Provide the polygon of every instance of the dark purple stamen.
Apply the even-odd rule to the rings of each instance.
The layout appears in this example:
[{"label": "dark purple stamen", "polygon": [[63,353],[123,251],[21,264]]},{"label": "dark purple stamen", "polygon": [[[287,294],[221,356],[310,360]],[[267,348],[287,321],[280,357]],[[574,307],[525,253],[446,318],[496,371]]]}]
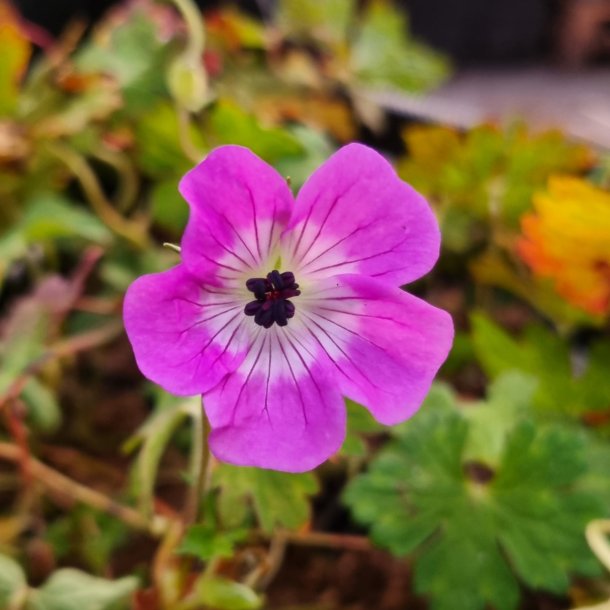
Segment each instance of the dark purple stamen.
[{"label": "dark purple stamen", "polygon": [[301,294],[292,272],[281,273],[275,269],[264,278],[252,278],[246,281],[246,288],[255,295],[256,300],[249,302],[244,309],[244,313],[249,316],[254,316],[255,323],[269,329],[275,322],[280,326],[286,326],[289,319],[295,315],[295,305],[288,299]]}]

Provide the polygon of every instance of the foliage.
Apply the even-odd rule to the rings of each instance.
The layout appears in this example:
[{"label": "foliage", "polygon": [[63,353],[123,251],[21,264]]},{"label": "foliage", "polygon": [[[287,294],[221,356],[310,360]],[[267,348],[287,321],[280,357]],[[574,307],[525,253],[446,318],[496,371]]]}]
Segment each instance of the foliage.
[{"label": "foliage", "polygon": [[527,378],[514,376],[502,378],[491,387],[489,401],[467,407],[463,413],[457,405],[430,406],[409,425],[399,429],[398,438],[384,448],[371,464],[368,472],[355,478],[346,491],[345,498],[359,521],[370,524],[373,539],[399,555],[416,554],[415,584],[419,592],[429,595],[434,609],[479,609],[488,605],[507,610],[517,607],[519,596],[518,578],[530,587],[561,593],[568,589],[570,573],[595,574],[598,569],[586,546],[582,530],[589,520],[602,514],[602,509],[594,496],[576,488],[585,471],[585,454],[582,438],[574,430],[552,426],[537,427],[520,415],[532,391]]},{"label": "foliage", "polygon": [[605,341],[591,345],[581,371],[575,372],[570,346],[548,329],[539,325],[533,325],[527,328],[522,339],[516,340],[486,317],[480,313],[472,316],[473,331],[472,338],[475,351],[481,364],[488,375],[494,379],[506,371],[517,370],[532,376],[537,380],[538,386],[532,404],[549,418],[563,415],[573,418],[595,421],[595,413],[603,414],[609,408],[610,380],[606,374],[610,345]]},{"label": "foliage", "polygon": [[[314,476],[310,473],[294,475],[252,468],[244,468],[223,464],[215,471],[215,481],[221,488],[218,506],[220,519],[223,523],[234,526],[242,524],[247,513],[247,501],[251,500],[254,511],[262,529],[271,533],[276,527],[296,529],[308,520],[310,511],[309,497],[318,492],[318,485]],[[279,498],[277,493],[278,489],[283,490]]]},{"label": "foliage", "polygon": [[[364,94],[372,88],[424,92],[448,76],[448,61],[410,36],[407,17],[389,1],[279,0],[276,12],[262,20],[228,7],[199,15],[188,0],[130,2],[116,7],[86,34],[73,25],[55,42],[22,21],[6,0],[0,0],[0,460],[0,592],[0,606],[20,610],[117,610],[121,608],[260,608],[266,603],[262,593],[281,566],[286,540],[339,545],[368,528],[373,541],[414,563],[414,588],[439,610],[514,609],[532,589],[570,596],[576,589],[587,604],[607,585],[598,581],[570,588],[573,576],[598,576],[598,566],[583,537],[587,521],[610,512],[608,276],[608,159],[556,131],[535,134],[520,122],[506,128],[486,124],[463,132],[441,125],[410,125],[402,131],[406,153],[396,159],[397,171],[433,203],[443,229],[443,250],[437,272],[411,289],[452,312],[458,331],[452,358],[416,418],[391,429],[376,424],[364,408],[348,400],[347,439],[339,455],[315,473],[291,475],[210,463],[207,492],[196,496],[202,420],[200,397],[173,398],[143,383],[122,337],[121,303],[125,289],[137,275],[170,268],[179,255],[160,246],[165,241],[179,242],[189,211],[177,188],[182,175],[214,147],[226,143],[246,145],[290,178],[293,190],[343,142],[383,136],[384,115]],[[359,526],[347,521],[336,497],[347,480],[346,502]],[[203,507],[198,515],[180,508],[189,504]]]},{"label": "foliage", "polygon": [[491,125],[482,125],[462,135],[450,128],[439,126],[425,127],[417,126],[408,128],[402,133],[409,155],[397,166],[400,175],[448,211],[443,224],[447,231],[445,246],[460,252],[470,246],[484,227],[481,222],[501,222],[509,229],[516,227],[521,215],[530,208],[532,196],[536,190],[544,187],[549,176],[555,173],[571,173],[584,171],[591,166],[593,159],[591,151],[584,146],[569,141],[557,130],[534,135],[529,133],[525,124],[516,124],[507,131]]},{"label": "foliage", "polygon": [[28,588],[25,576],[18,563],[4,555],[0,555],[0,602],[3,607],[15,608],[15,610],[118,610],[128,608],[128,602],[138,583],[136,578],[128,577],[113,581],[93,577],[76,569],[64,569],[56,571],[40,588]]}]

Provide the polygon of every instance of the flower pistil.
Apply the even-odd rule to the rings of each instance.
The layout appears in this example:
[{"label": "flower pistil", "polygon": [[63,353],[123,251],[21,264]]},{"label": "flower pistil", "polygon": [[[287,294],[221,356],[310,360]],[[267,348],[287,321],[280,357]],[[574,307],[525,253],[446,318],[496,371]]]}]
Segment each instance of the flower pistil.
[{"label": "flower pistil", "polygon": [[254,316],[255,323],[269,329],[275,322],[280,326],[286,326],[289,319],[295,315],[295,306],[289,299],[301,294],[293,272],[285,272],[281,273],[277,270],[273,270],[264,278],[252,278],[246,281],[246,288],[255,295],[256,300],[249,302],[244,309],[244,313],[248,316]]}]

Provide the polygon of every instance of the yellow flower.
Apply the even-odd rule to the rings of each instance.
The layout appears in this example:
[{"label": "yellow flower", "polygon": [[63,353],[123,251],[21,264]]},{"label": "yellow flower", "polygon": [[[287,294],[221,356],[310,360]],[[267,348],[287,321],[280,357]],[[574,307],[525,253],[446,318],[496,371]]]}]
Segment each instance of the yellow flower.
[{"label": "yellow flower", "polygon": [[518,243],[518,253],[536,274],[553,279],[556,291],[571,303],[594,315],[605,315],[610,313],[610,194],[579,178],[557,176],[550,178],[547,191],[534,196],[535,212],[524,215],[521,220],[523,236]]}]

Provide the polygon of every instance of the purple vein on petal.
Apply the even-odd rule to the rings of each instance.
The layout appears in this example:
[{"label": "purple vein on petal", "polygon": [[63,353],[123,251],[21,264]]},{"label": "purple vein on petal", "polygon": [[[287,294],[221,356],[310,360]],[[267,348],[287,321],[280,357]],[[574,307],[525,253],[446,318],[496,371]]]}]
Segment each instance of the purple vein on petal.
[{"label": "purple vein on petal", "polygon": [[253,372],[256,367],[261,355],[269,335],[267,332],[263,336],[261,343],[261,347],[249,372],[241,387],[237,397],[233,406],[231,417],[231,425],[235,425],[235,418],[237,409],[243,393],[245,389],[248,384]]},{"label": "purple vein on petal", "polygon": [[295,258],[308,224],[312,214],[313,214],[313,210],[319,199],[320,195],[318,195],[315,200],[314,204],[310,208],[308,212],[304,222],[301,228],[300,234],[297,240],[296,244],[293,249],[292,256],[293,260]]},{"label": "purple vein on petal", "polygon": [[377,257],[385,255],[395,251],[404,243],[409,239],[406,237],[394,246],[384,251],[373,254],[368,256],[350,260],[344,261],[340,263],[325,266],[317,268],[308,272],[312,274],[325,270],[332,269],[350,264],[361,262],[373,259]]},{"label": "purple vein on petal", "polygon": [[[351,357],[339,344],[325,328],[310,317],[307,316],[309,320],[319,328],[337,348],[345,358],[354,368],[368,383],[384,393],[391,394],[386,388],[378,385],[369,379],[368,377]],[[332,357],[328,351],[320,344],[321,346],[327,354],[330,359],[344,376],[348,379],[350,379],[350,375],[344,371],[336,361]],[[306,325],[310,333],[319,341],[315,333]],[[359,383],[357,383],[361,390],[366,389]],[[371,342],[371,344],[380,349],[380,348]]]},{"label": "purple vein on petal", "polygon": [[216,337],[241,315],[241,311],[234,316],[215,333],[201,349],[192,356],[186,360],[173,365],[172,364],[172,368],[177,368],[187,364],[191,362],[196,358],[202,356],[204,351],[209,347]]},{"label": "purple vein on petal", "polygon": [[317,260],[348,239],[354,236],[357,232],[368,229],[368,228],[377,221],[372,221],[364,225],[358,227],[342,238],[318,254],[313,258],[307,261],[300,269],[303,270],[307,268],[311,264]]},{"label": "purple vein on petal", "polygon": [[305,403],[300,385],[298,382],[289,359],[284,348],[284,346],[278,335],[278,343],[281,351],[287,364],[294,382],[300,400],[302,413],[305,425],[307,425],[308,422],[306,410]]},{"label": "purple vein on petal", "polygon": [[[210,368],[218,362],[218,360],[226,354],[236,335],[239,330],[242,326],[244,322],[242,321],[236,325],[231,334],[226,344],[223,349],[210,364]],[[251,347],[253,343],[253,341],[248,348],[244,351],[247,353]]]},{"label": "purple vein on petal", "polygon": [[[338,202],[344,197],[357,185],[357,181],[355,181],[340,194],[336,196],[329,208],[329,209],[317,231],[316,235],[310,243],[305,252],[301,256],[298,262],[302,262],[310,251],[313,246],[316,242],[320,236],[330,216],[334,210]],[[317,197],[316,200],[317,203]]]},{"label": "purple vein on petal", "polygon": [[[229,248],[219,240],[212,230],[207,233],[214,241],[217,245],[229,254],[233,256],[242,263],[248,268],[251,269],[252,267],[249,263],[235,252]],[[253,258],[255,262],[257,261],[249,249],[228,219],[223,215],[218,214],[219,217],[223,219],[236,234],[237,236]]]},{"label": "purple vein on petal", "polygon": [[315,378],[304,359],[302,355],[292,342],[287,336],[286,338],[288,342],[302,363],[311,378],[313,383],[318,391],[318,392],[323,403],[324,400],[324,396],[320,387]]},{"label": "purple vein on petal", "polygon": [[185,329],[179,331],[180,336],[194,328],[195,328],[209,321],[225,314],[238,308],[241,308],[241,305],[237,304],[237,305],[234,304],[233,306],[227,309],[197,321]]},{"label": "purple vein on petal", "polygon": [[[242,244],[246,249],[254,261],[255,265],[258,265],[260,261],[257,259],[238,231],[230,221],[225,215],[219,215],[229,226],[230,228],[235,234]],[[248,265],[248,268],[252,268],[252,266]],[[217,238],[213,236],[216,242]],[[213,231],[209,234],[213,235]]]},{"label": "purple vein on petal", "polygon": [[245,183],[243,185],[248,193],[252,208],[252,212],[254,224],[256,242],[259,259],[262,259],[262,255],[260,246],[257,216],[255,200],[250,186]]}]

